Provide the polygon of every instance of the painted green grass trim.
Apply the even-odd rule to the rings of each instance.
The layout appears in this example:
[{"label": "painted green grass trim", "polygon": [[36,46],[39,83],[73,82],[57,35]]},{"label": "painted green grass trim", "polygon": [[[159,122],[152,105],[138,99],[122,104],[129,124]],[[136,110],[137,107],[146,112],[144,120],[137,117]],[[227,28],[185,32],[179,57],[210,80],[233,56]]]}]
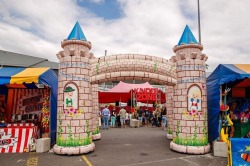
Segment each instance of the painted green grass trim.
[{"label": "painted green grass trim", "polygon": [[203,138],[204,139],[199,139],[185,138],[186,139],[180,138],[176,138],[175,140],[174,138],[174,143],[175,143],[179,145],[192,146],[206,146],[208,144],[208,140]]},{"label": "painted green grass trim", "polygon": [[65,139],[59,138],[57,140],[57,144],[58,146],[71,147],[84,146],[88,145],[92,143],[92,139],[91,139],[87,137],[88,138],[80,139],[69,139],[63,140]]},{"label": "painted green grass trim", "polygon": [[173,132],[170,128],[169,126],[167,132],[169,134],[173,134]]},{"label": "painted green grass trim", "polygon": [[92,131],[92,135],[95,135],[100,133],[99,126],[96,130]]}]

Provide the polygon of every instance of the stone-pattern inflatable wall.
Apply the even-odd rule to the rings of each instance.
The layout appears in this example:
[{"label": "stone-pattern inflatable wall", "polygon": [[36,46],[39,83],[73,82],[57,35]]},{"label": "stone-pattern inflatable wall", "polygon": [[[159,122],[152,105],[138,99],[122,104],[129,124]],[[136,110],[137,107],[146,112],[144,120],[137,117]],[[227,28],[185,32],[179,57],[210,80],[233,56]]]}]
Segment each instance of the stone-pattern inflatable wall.
[{"label": "stone-pattern inflatable wall", "polygon": [[147,55],[129,54],[120,54],[118,55],[114,55],[93,59],[91,62],[92,65],[91,70],[91,82],[95,84],[116,80],[122,81],[123,80],[140,80],[153,82],[158,84],[167,85],[171,86],[176,84],[176,76],[175,67],[173,63],[165,59]]},{"label": "stone-pattern inflatable wall", "polygon": [[[206,82],[206,77],[205,73],[207,56],[201,53],[203,47],[199,44],[188,44],[174,47],[174,51],[177,55],[172,57],[172,59],[176,64],[177,80],[177,84],[174,88],[174,95],[173,102],[174,106],[173,111],[173,122],[174,128],[173,137],[173,141],[171,144],[171,148],[177,151],[186,153],[203,154],[208,152],[210,148],[208,145],[207,124],[207,105]],[[195,146],[202,146],[201,150],[196,150]],[[181,149],[179,145],[183,145]],[[193,148],[186,148],[190,146]]]},{"label": "stone-pattern inflatable wall", "polygon": [[167,137],[168,139],[172,139],[173,127],[173,98],[174,90],[173,86],[166,86],[166,100],[167,116]]},{"label": "stone-pattern inflatable wall", "polygon": [[92,119],[93,123],[92,128],[92,139],[95,140],[101,139],[100,127],[99,126],[99,109],[98,92],[98,84],[92,84],[92,106],[93,104]]},{"label": "stone-pattern inflatable wall", "polygon": [[90,82],[90,69],[91,71],[90,59],[94,58],[92,53],[88,53],[92,46],[89,42],[77,40],[64,40],[61,45],[62,45],[63,51],[60,51],[57,55],[60,61],[58,83],[58,118],[57,122],[58,126],[57,131],[57,143],[54,147],[54,152],[58,154],[79,154],[88,152],[93,151],[95,146],[92,142],[92,118],[93,110],[92,99],[93,97],[92,92],[92,88]]},{"label": "stone-pattern inflatable wall", "polygon": [[[168,128],[167,133],[167,137],[174,140],[170,144],[171,149],[184,153],[203,154],[209,152],[210,148],[207,136],[207,106],[206,83],[206,77],[205,73],[207,56],[201,53],[203,46],[199,44],[192,44],[196,41],[188,27],[186,27],[180,41],[181,45],[173,47],[176,54],[169,60],[153,56],[133,54],[123,54],[107,56],[95,58],[93,54],[89,52],[91,48],[91,43],[87,42],[78,22],[77,22],[67,40],[62,41],[61,45],[63,49],[57,55],[60,61],[58,91],[57,143],[53,149],[56,154],[78,154],[87,153],[94,150],[95,146],[92,140],[100,139],[99,122],[98,113],[99,109],[98,96],[98,84],[110,81],[135,80],[147,81],[166,86],[167,110],[167,122]],[[192,40],[187,43],[186,40]],[[79,38],[76,41],[75,37]]]}]

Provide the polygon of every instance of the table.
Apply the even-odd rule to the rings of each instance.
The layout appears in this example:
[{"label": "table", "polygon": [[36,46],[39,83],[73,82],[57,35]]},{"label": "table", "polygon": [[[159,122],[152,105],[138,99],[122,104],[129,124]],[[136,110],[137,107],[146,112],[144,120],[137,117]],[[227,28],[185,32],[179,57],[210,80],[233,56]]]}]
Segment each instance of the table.
[{"label": "table", "polygon": [[11,126],[4,128],[0,128],[0,153],[18,153],[29,152],[29,145],[33,140],[38,138],[37,128],[39,128],[36,126]]}]

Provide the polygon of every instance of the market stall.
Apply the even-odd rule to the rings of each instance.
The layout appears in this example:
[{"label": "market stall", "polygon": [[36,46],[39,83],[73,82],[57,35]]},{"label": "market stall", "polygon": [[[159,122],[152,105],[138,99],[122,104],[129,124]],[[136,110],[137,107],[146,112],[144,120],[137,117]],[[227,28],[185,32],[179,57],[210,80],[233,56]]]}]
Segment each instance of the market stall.
[{"label": "market stall", "polygon": [[1,109],[2,107],[0,118],[1,123],[0,128],[0,153],[15,153],[26,152],[31,149],[30,145],[34,142],[35,139],[42,137],[44,133],[50,133],[48,135],[51,139],[51,143],[54,144],[56,136],[56,127],[57,105],[57,94],[58,80],[56,75],[51,68],[22,68],[4,67],[0,69],[0,95]]},{"label": "market stall", "polygon": [[208,131],[209,141],[211,142],[217,139],[219,135],[219,120],[220,106],[221,96],[222,92],[225,92],[225,89],[229,89],[229,93],[227,98],[227,102],[226,104],[236,100],[238,104],[238,109],[242,112],[245,106],[249,105],[250,98],[248,82],[248,78],[250,78],[250,64],[220,64],[214,71],[207,79],[207,87],[208,109]]}]

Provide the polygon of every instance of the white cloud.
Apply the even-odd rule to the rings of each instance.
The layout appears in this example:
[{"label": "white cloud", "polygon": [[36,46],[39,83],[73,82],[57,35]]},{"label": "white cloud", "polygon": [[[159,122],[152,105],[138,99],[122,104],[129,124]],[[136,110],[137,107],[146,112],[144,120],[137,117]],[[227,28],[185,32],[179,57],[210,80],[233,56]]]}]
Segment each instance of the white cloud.
[{"label": "white cloud", "polygon": [[[24,0],[20,1],[16,0],[2,0],[0,3],[0,49],[36,56],[47,58],[52,61],[58,61],[56,57],[56,53],[61,50],[60,45],[61,41],[67,37],[77,20],[81,25],[86,37],[92,44],[92,52],[98,57],[104,55],[104,50],[108,50],[108,54],[129,53],[135,53],[152,55],[162,57],[169,59],[175,53],[171,50],[178,42],[187,23],[198,41],[197,8],[197,1],[189,0],[171,0],[173,1],[159,0],[155,1],[149,0],[119,0],[123,14],[122,18],[111,20],[106,20],[99,18],[89,10],[78,6],[77,1],[71,0],[56,0],[52,1],[48,0]],[[248,14],[250,10],[250,1],[246,0],[237,1],[235,0],[222,0],[220,1],[212,0],[210,1],[200,1],[201,19],[201,37],[204,48],[203,52],[209,56],[208,62],[210,72],[220,63],[250,63],[248,56],[250,52],[250,34]],[[105,0],[91,0],[95,3],[103,3]]]},{"label": "white cloud", "polygon": [[[0,32],[1,40],[0,49],[14,52],[19,53],[40,57],[52,60],[54,59],[55,61],[55,58],[51,58],[52,54],[53,53],[57,52],[57,50],[61,47],[57,44],[53,43],[38,37],[17,27],[0,23]],[[9,38],[11,36],[14,38]]]}]

